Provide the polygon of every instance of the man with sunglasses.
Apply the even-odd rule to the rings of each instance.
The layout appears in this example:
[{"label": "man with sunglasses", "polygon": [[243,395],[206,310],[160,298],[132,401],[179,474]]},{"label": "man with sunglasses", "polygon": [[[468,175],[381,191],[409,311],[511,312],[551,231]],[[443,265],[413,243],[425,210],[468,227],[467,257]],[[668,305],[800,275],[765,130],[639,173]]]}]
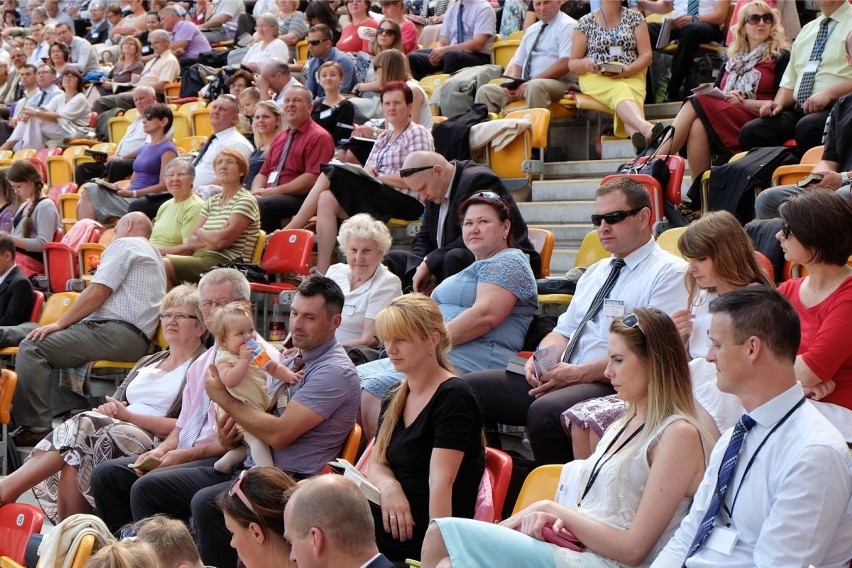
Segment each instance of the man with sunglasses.
[{"label": "man with sunglasses", "polygon": [[328,61],[333,61],[340,64],[344,72],[343,80],[340,87],[341,93],[350,93],[357,80],[353,60],[348,54],[338,50],[332,44],[333,35],[332,31],[326,24],[316,24],[310,28],[307,37],[308,49],[310,56],[306,67],[303,71],[304,81],[304,86],[309,89],[315,98],[321,98],[325,97],[325,91],[319,83],[318,76],[319,66]]},{"label": "man with sunglasses", "polygon": [[[852,140],[848,135],[852,126],[852,93],[839,99],[832,109],[825,126],[824,148],[821,160],[814,167],[804,186],[796,184],[767,188],[758,195],[755,202],[756,219],[775,219],[779,217],[778,209],[782,203],[791,197],[808,190],[826,190],[835,191],[852,199]],[[850,69],[852,69],[852,30],[846,38],[846,59]]]},{"label": "man with sunglasses", "polygon": [[558,364],[538,377],[531,357],[525,368],[525,376],[502,370],[476,372],[465,376],[476,391],[487,429],[493,431],[489,442],[497,442],[495,424],[526,425],[536,462],[540,465],[568,462],[573,458],[570,437],[566,436],[560,422],[561,414],[576,403],[615,393],[603,375],[608,361],[607,343],[611,321],[642,307],[653,306],[671,314],[687,305],[687,293],[684,283],[685,261],[659,248],[651,234],[651,202],[647,191],[638,182],[619,177],[598,188],[592,218],[601,246],[613,256],[601,260],[589,267],[578,282],[575,295],[566,312],[560,316],[555,329],[542,340],[538,348],[552,350]]},{"label": "man with sunglasses", "polygon": [[429,294],[437,284],[473,263],[474,257],[463,242],[460,220],[457,215],[459,204],[475,193],[503,200],[508,204],[511,216],[511,231],[513,244],[528,255],[534,273],[540,273],[540,258],[528,238],[527,227],[514,200],[497,175],[487,167],[468,160],[449,162],[437,152],[418,151],[408,155],[400,172],[403,182],[425,200],[425,211],[420,229],[408,251],[400,250],[389,251],[383,261],[402,281],[403,289]]}]

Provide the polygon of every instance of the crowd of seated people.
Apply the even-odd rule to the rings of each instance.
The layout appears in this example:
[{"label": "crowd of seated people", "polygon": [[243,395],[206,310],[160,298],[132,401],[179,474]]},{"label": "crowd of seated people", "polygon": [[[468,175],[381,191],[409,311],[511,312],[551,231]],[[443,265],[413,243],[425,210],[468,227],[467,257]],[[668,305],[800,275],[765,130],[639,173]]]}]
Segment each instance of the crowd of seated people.
[{"label": "crowd of seated people", "polygon": [[[846,188],[845,110],[852,87],[848,41],[852,7],[843,0],[818,0],[821,14],[794,36],[772,1],[661,0],[599,1],[582,17],[565,0],[411,2],[261,0],[254,16],[256,33],[229,52],[231,66],[246,65],[208,106],[211,135],[188,151],[174,133],[178,111],[165,100],[166,85],[197,58],[196,36],[210,43],[238,40],[249,12],[240,0],[183,4],[132,0],[123,21],[99,3],[60,22],[54,0],[27,11],[39,69],[14,58],[17,36],[3,33],[13,55],[5,65],[23,91],[11,107],[7,144],[39,148],[89,125],[91,108],[101,115],[137,110],[113,156],[75,168],[81,196],[77,217],[116,223],[115,239],[75,304],[52,324],[27,323],[32,290],[28,277],[45,273],[43,250],[63,222],[35,163],[19,159],[4,173],[8,186],[0,202],[0,283],[0,345],[16,337],[15,443],[34,448],[23,466],[0,482],[0,503],[14,502],[31,488],[53,522],[81,512],[99,514],[114,533],[127,525],[156,551],[171,530],[189,551],[183,522],[191,522],[199,556],[159,560],[160,565],[247,565],[390,566],[414,557],[430,567],[519,564],[542,566],[846,566],[852,558],[852,409],[848,336],[852,206]],[[685,101],[664,152],[686,150],[693,178],[710,168],[712,156],[796,139],[800,152],[814,145],[828,118],[823,182],[813,190],[768,192],[757,204],[777,218],[779,247],[802,274],[775,288],[735,216],[713,212],[691,224],[677,242],[682,259],[662,249],[651,234],[652,204],[644,187],[623,177],[597,188],[591,221],[607,257],[587,268],[567,309],[519,374],[506,367],[532,333],[540,265],[516,202],[489,168],[435,154],[428,97],[414,77],[486,64],[499,22],[495,7],[502,7],[506,31],[525,32],[506,74],[519,81],[485,86],[474,97],[497,113],[510,104],[548,107],[573,85],[613,110],[617,130],[643,150],[661,129],[643,116],[657,25],[647,15],[673,11],[671,37],[678,39],[667,97]],[[250,282],[228,264],[250,262],[261,232],[308,227],[316,233],[317,257],[288,306],[292,344],[280,352],[253,327]],[[488,447],[500,447],[499,425],[524,426],[535,465],[565,464],[559,490],[497,525],[474,521]],[[51,400],[58,372],[102,359],[139,361],[112,397],[54,427]],[[359,467],[382,494],[381,504],[371,509],[348,481],[320,474],[342,450],[357,421],[372,445]],[[735,14],[718,97],[689,93],[689,71],[700,42],[721,39],[728,12]],[[391,251],[391,218],[423,222],[411,251]],[[119,544],[98,554],[92,565],[128,564],[125,555],[153,562],[145,546]],[[440,24],[436,45],[417,45],[417,16]],[[88,61],[110,53],[117,63],[98,84]],[[101,32],[66,37],[84,14]],[[180,520],[147,540],[142,533],[164,521],[160,514]],[[260,397],[243,396],[235,387],[243,372]],[[571,533],[585,549],[577,552],[552,543]],[[169,349],[150,354],[159,327]],[[240,325],[220,325],[230,312],[241,313]],[[304,39],[310,59],[293,62]]]}]

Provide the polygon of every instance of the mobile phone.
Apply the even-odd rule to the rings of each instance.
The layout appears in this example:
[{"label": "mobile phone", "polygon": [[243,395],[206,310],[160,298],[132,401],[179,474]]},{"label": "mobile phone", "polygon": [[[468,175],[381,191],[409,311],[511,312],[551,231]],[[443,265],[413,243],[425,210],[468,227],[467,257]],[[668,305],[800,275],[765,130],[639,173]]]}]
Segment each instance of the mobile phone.
[{"label": "mobile phone", "polygon": [[507,80],[500,84],[501,87],[506,89],[513,90],[517,89],[520,85],[526,82],[525,80],[519,78],[504,76],[502,78]]}]

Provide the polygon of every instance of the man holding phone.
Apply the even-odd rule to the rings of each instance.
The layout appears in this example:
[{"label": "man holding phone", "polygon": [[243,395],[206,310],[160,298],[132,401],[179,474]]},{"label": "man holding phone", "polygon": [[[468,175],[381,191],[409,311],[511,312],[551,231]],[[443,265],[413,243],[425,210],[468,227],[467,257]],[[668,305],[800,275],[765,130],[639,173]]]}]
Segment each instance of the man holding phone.
[{"label": "man holding phone", "polygon": [[566,0],[534,0],[533,5],[538,21],[527,29],[511,62],[505,69],[505,81],[500,84],[485,84],[477,90],[475,102],[487,104],[489,112],[499,112],[511,102],[525,99],[525,108],[548,108],[552,102],[560,100],[570,86],[577,87],[576,77],[568,74],[568,64],[576,20],[559,10]]}]

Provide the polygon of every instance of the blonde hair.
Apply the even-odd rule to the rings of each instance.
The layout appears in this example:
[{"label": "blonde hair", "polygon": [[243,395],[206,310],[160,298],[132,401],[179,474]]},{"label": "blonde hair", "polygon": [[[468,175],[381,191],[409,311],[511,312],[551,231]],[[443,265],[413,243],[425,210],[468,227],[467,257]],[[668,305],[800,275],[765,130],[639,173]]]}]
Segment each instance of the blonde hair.
[{"label": "blonde hair", "polygon": [[779,12],[762,0],[752,0],[742,5],[734,29],[734,39],[727,51],[728,58],[750,51],[745,31],[747,17],[754,12],[753,8],[762,13],[772,13],[773,21],[769,35],[765,41],[768,45],[762,61],[768,61],[778,56],[789,45],[787,41],[785,31],[781,23]]},{"label": "blonde hair", "polygon": [[392,238],[386,225],[365,213],[355,215],[344,221],[340,228],[337,239],[344,251],[348,246],[349,239],[354,238],[370,239],[375,241],[378,245],[380,252],[384,255],[389,250],[392,243]]},{"label": "blonde hair", "polygon": [[381,52],[373,58],[373,67],[377,66],[381,68],[381,86],[383,87],[392,82],[396,81],[405,82],[411,79],[410,69],[407,57],[402,51],[395,49],[389,49]]},{"label": "blonde hair", "polygon": [[[740,224],[732,214],[726,211],[715,211],[701,217],[689,226],[679,238],[677,245],[680,252],[685,258],[694,259],[709,258],[712,262],[717,279],[735,287],[741,287],[757,282],[770,286],[774,286],[770,277],[755,258],[755,252],[750,239]],[[694,277],[688,270],[685,274],[685,283],[688,293],[688,306],[692,304],[700,288]],[[712,292],[716,288],[707,288]]]},{"label": "blonde hair", "polygon": [[136,535],[139,541],[152,545],[159,559],[159,568],[177,568],[181,565],[197,566],[201,564],[200,554],[193,538],[186,524],[181,520],[173,519],[161,514],[157,514],[137,522],[134,526],[137,530]]},{"label": "blonde hair", "polygon": [[85,566],[87,568],[149,568],[159,566],[158,558],[153,548],[147,543],[137,540],[124,540],[109,545],[101,549],[88,560]]},{"label": "blonde hair", "polygon": [[[379,312],[376,318],[376,329],[379,337],[384,341],[395,339],[411,340],[416,339],[429,339],[435,332],[440,336],[435,353],[438,365],[451,373],[456,373],[448,358],[448,354],[452,345],[450,336],[438,306],[430,297],[417,293],[397,297],[385,308]],[[402,416],[409,392],[408,381],[404,379],[394,392],[377,435],[374,449],[379,463],[387,465],[387,451],[390,440]]]},{"label": "blonde hair", "polygon": [[252,129],[256,146],[260,148],[267,145],[279,133],[284,129],[284,118],[283,111],[272,101],[266,100],[257,102],[255,108],[255,112],[260,108],[264,108],[273,114],[277,120],[277,125],[274,133],[268,138],[264,135],[258,132],[256,126],[256,122],[253,121],[252,125]]},{"label": "blonde hair", "polygon": [[199,323],[203,321],[199,306],[199,293],[196,285],[192,284],[182,284],[175,287],[166,294],[161,302],[160,313],[163,313],[173,306],[179,306],[188,305],[193,308],[193,314]]},{"label": "blonde hair", "polygon": [[208,329],[223,349],[228,330],[235,322],[239,322],[242,318],[253,322],[253,316],[250,303],[245,301],[234,301],[216,310],[209,318]]}]

